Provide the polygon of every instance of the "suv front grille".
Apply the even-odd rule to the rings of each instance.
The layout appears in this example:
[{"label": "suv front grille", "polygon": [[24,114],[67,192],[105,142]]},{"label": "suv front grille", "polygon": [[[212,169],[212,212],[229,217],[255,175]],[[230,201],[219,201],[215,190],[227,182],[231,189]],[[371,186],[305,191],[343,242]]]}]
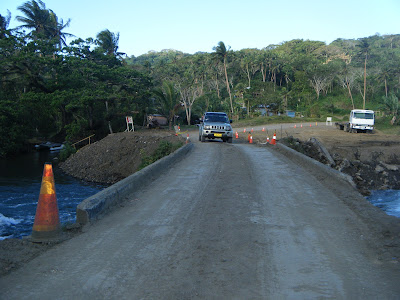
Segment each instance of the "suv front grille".
[{"label": "suv front grille", "polygon": [[212,125],[211,127],[210,125],[211,129],[216,130],[225,130],[225,126]]}]

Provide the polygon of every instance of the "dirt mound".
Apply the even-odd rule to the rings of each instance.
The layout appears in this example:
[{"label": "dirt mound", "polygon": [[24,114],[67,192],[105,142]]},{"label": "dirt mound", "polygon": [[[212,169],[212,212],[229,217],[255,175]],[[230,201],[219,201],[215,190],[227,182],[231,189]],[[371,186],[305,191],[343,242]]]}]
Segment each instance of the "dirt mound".
[{"label": "dirt mound", "polygon": [[145,130],[137,132],[127,132],[111,134],[99,141],[83,148],[69,158],[64,163],[60,164],[60,168],[65,172],[80,179],[88,181],[106,184],[113,184],[130,175],[137,171],[142,163],[142,159],[153,154],[159,146],[161,141],[166,141],[172,144],[182,143],[182,138],[177,136],[173,132],[165,130]]}]

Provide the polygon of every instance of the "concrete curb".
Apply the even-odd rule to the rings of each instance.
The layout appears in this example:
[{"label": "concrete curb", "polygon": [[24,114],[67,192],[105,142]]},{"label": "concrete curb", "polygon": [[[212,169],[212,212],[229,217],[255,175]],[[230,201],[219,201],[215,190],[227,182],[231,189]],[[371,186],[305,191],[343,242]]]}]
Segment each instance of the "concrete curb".
[{"label": "concrete curb", "polygon": [[76,215],[76,222],[83,225],[91,222],[97,219],[106,212],[110,210],[115,205],[122,202],[129,197],[133,193],[148,183],[150,178],[159,176],[162,171],[164,171],[183,157],[193,148],[194,144],[190,143],[185,145],[169,155],[161,159],[139,171],[118,182],[94,195],[84,200],[77,206]]},{"label": "concrete curb", "polygon": [[316,167],[317,167],[324,173],[328,176],[334,176],[339,179],[344,181],[351,185],[353,188],[357,190],[357,187],[353,180],[351,176],[343,173],[328,166],[323,164],[322,163],[307,156],[289,147],[279,143],[275,144],[277,145],[274,145],[278,147],[280,152],[283,153],[291,158],[295,160],[300,160],[308,164],[310,164]]}]

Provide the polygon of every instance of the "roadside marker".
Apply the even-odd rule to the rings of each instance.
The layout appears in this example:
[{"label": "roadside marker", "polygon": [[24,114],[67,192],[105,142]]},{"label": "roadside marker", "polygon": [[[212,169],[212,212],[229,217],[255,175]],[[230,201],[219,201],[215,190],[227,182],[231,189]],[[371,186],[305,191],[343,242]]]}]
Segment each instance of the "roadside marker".
[{"label": "roadside marker", "polygon": [[34,222],[31,235],[30,240],[34,242],[42,242],[53,241],[59,239],[59,234],[61,233],[61,229],[55,187],[54,177],[51,163],[46,163],[44,167],[41,186],[39,198]]},{"label": "roadside marker", "polygon": [[272,145],[276,145],[276,133],[275,131],[271,142]]},{"label": "roadside marker", "polygon": [[237,130],[235,134],[236,139],[240,138],[239,137]]}]

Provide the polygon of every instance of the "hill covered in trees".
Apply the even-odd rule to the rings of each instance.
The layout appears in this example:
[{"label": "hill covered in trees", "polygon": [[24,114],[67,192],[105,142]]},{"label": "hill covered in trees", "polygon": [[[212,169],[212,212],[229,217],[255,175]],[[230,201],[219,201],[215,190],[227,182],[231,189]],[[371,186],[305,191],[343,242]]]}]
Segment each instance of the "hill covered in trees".
[{"label": "hill covered in trees", "polygon": [[125,130],[125,115],[133,115],[135,124],[142,125],[148,113],[160,113],[173,119],[179,115],[179,123],[192,122],[206,111],[229,111],[233,118],[243,118],[257,114],[258,107],[265,107],[274,112],[296,111],[305,116],[323,117],[328,114],[345,114],[354,107],[383,110],[386,114],[397,116],[400,81],[400,35],[374,36],[352,40],[338,39],[328,45],[321,41],[293,40],[259,49],[232,50],[221,41],[208,53],[187,54],[174,50],[147,53],[138,57],[127,57],[118,52],[119,35],[106,29],[102,31],[94,38],[76,38],[67,45],[66,39],[72,35],[64,32],[71,21],[64,22],[41,1],[30,0],[17,8],[21,13],[16,19],[22,24],[17,28],[9,28],[10,14],[0,15],[0,156],[21,151],[28,140],[34,138],[75,141],[94,133],[100,138],[111,132]]}]

